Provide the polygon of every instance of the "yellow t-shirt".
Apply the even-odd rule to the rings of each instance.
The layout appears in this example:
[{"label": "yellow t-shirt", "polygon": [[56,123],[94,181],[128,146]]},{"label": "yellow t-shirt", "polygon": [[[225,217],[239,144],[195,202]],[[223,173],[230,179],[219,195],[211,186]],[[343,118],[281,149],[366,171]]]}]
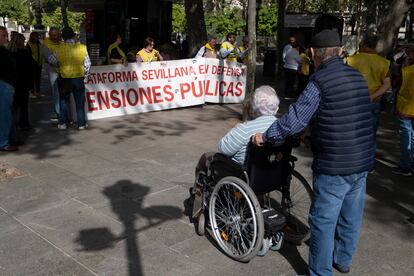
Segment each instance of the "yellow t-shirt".
[{"label": "yellow t-shirt", "polygon": [[402,116],[414,118],[414,64],[402,69],[402,84],[400,89],[398,92],[396,102],[397,113]]},{"label": "yellow t-shirt", "polygon": [[156,54],[157,52],[154,48],[149,54],[144,48],[137,53],[137,57],[140,56],[143,62],[159,61],[158,60],[158,58]]},{"label": "yellow t-shirt", "polygon": [[377,54],[360,52],[352,56],[347,58],[347,64],[352,67],[359,71],[364,77],[367,82],[369,91],[371,95],[375,93],[382,84],[383,79],[386,78],[389,72],[390,61],[382,57]]}]

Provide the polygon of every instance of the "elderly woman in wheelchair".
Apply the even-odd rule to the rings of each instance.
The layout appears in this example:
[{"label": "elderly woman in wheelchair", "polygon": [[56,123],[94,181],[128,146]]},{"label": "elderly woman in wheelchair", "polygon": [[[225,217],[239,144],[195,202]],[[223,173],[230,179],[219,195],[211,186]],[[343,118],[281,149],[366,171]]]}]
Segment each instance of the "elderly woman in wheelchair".
[{"label": "elderly woman in wheelchair", "polygon": [[207,153],[203,154],[196,168],[196,177],[194,186],[189,190],[193,201],[192,219],[198,234],[203,235],[207,227],[223,253],[238,261],[247,262],[256,255],[264,256],[269,249],[279,250],[284,239],[299,244],[309,237],[309,228],[307,222],[308,213],[311,201],[312,190],[307,182],[294,168],[296,157],[291,155],[292,147],[300,145],[300,137],[290,137],[281,144],[257,147],[250,143],[250,138],[257,132],[264,132],[276,120],[275,116],[279,107],[279,99],[274,89],[269,86],[261,86],[254,91],[251,100],[251,109],[250,113],[253,120],[242,123],[229,131],[219,142],[219,153]]}]

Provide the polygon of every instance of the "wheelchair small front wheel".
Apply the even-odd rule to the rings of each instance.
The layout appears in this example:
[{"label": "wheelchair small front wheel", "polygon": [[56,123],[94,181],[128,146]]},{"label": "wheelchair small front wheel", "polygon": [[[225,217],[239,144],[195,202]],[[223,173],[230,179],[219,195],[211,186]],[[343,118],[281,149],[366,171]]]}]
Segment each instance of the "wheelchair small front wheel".
[{"label": "wheelchair small front wheel", "polygon": [[257,254],[262,245],[264,234],[264,228],[263,217],[260,205],[254,193],[248,185],[240,179],[235,177],[225,177],[217,183],[210,197],[209,206],[209,216],[211,228],[214,237],[220,248],[230,257],[238,261],[247,262]]},{"label": "wheelchair small front wheel", "polygon": [[201,213],[197,219],[197,221],[195,223],[195,227],[196,233],[200,236],[204,236],[205,232],[205,217],[204,212],[201,212]]}]

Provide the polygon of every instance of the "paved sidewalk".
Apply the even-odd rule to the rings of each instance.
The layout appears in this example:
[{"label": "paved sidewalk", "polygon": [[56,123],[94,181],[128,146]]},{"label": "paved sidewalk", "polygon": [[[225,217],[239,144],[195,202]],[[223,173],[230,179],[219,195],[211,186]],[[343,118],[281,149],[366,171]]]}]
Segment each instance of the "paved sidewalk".
[{"label": "paved sidewalk", "polygon": [[[149,113],[92,121],[87,131],[59,131],[48,119],[51,97],[32,100],[31,106],[35,119],[36,133],[30,134],[18,153],[0,154],[0,160],[23,172],[24,176],[0,182],[0,275],[289,275],[306,274],[308,246],[285,246],[281,252],[270,252],[264,257],[256,257],[247,264],[237,263],[220,253],[207,238],[197,236],[184,213],[184,201],[188,196],[188,188],[192,185],[196,163],[202,152],[216,150],[218,139],[239,121],[241,105],[215,105]],[[391,176],[391,167],[398,163],[398,135],[395,120],[385,114],[380,129],[376,172],[369,176],[367,192],[365,217],[359,244],[350,275],[414,275],[414,224],[408,220],[414,213],[414,178]],[[311,152],[302,146],[295,151],[299,158],[298,170],[310,179]]]}]

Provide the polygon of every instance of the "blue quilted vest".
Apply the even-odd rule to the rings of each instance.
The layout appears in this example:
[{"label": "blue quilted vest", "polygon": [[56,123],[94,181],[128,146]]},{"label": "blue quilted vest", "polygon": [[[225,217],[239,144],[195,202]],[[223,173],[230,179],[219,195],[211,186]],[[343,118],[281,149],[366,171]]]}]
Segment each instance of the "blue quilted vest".
[{"label": "blue quilted vest", "polygon": [[363,77],[359,72],[344,64],[338,56],[324,61],[310,78],[318,87],[320,91],[320,105],[311,122],[312,142],[312,150],[314,155],[313,170],[316,174],[341,175],[348,175],[365,171],[368,171],[373,168],[375,155],[375,142],[373,124],[373,117],[370,99],[367,84]]}]

